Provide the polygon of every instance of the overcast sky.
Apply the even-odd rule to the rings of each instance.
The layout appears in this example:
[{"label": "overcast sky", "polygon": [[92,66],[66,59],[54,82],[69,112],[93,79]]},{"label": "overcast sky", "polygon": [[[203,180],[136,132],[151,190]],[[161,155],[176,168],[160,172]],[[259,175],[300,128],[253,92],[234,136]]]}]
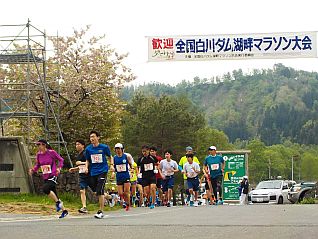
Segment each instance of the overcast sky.
[{"label": "overcast sky", "polygon": [[25,24],[29,18],[32,24],[42,30],[46,30],[48,35],[71,35],[73,30],[83,28],[87,25],[91,25],[91,30],[94,35],[106,35],[107,42],[120,53],[129,53],[126,63],[138,78],[134,83],[139,84],[153,82],[157,82],[175,84],[185,79],[190,81],[196,76],[203,78],[210,78],[214,76],[221,76],[226,73],[241,68],[246,73],[255,69],[272,68],[275,63],[281,63],[292,68],[318,72],[318,59],[254,60],[234,60],[182,62],[147,62],[147,36],[202,35],[226,34],[261,33],[311,31],[317,31],[318,18],[316,1],[312,0],[303,1],[289,0],[268,0],[264,1],[248,0],[225,0],[221,1],[207,0],[200,1],[178,0],[162,0],[158,1],[144,0],[115,0],[111,1],[101,0],[56,0],[52,1],[28,0],[23,1],[11,0],[1,2],[0,24]]}]

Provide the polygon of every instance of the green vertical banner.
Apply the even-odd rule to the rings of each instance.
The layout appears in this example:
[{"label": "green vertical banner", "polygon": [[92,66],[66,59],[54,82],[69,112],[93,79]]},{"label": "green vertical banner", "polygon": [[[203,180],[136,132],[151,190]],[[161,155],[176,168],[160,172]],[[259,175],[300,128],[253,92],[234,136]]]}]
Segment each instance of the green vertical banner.
[{"label": "green vertical banner", "polygon": [[223,190],[223,200],[239,200],[239,196],[238,191],[239,182],[246,173],[246,161],[245,154],[236,154],[232,153],[234,154],[222,154],[223,157],[225,161],[224,177]]}]

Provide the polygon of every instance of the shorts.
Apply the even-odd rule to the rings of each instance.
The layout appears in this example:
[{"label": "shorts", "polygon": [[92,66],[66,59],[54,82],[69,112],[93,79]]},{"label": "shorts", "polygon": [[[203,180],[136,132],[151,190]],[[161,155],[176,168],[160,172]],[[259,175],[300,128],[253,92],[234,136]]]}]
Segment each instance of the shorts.
[{"label": "shorts", "polygon": [[137,181],[130,181],[131,185],[136,185],[137,183]]},{"label": "shorts", "polygon": [[150,185],[151,184],[156,184],[156,178],[154,175],[153,177],[147,178],[142,178],[142,186],[145,187]]},{"label": "shorts", "polygon": [[130,183],[130,178],[124,179],[120,179],[122,178],[116,180],[116,184],[119,186],[120,185],[124,185],[126,183]]},{"label": "shorts", "polygon": [[167,192],[169,190],[167,189],[172,189],[174,186],[174,175],[170,176],[166,176],[165,179],[162,180],[162,186],[163,192]]},{"label": "shorts", "polygon": [[199,181],[198,177],[193,177],[195,178],[187,178],[187,182],[188,186],[189,189],[193,189],[193,191],[198,191],[199,187]]},{"label": "shorts", "polygon": [[91,185],[91,187],[92,191],[96,193],[96,195],[104,195],[104,189],[107,178],[107,173],[101,173],[103,174],[95,175],[90,177]]},{"label": "shorts", "polygon": [[86,175],[79,175],[79,185],[81,190],[86,188],[90,186],[89,177]]},{"label": "shorts", "polygon": [[52,178],[56,180],[49,180],[51,179],[44,180],[43,189],[42,188],[43,192],[43,193],[48,194],[46,195],[50,194],[50,191],[54,192],[58,198],[56,187],[56,182],[57,178],[55,177]]},{"label": "shorts", "polygon": [[160,189],[162,188],[163,179],[161,178],[157,178],[156,181],[157,179],[156,184],[157,188]]}]

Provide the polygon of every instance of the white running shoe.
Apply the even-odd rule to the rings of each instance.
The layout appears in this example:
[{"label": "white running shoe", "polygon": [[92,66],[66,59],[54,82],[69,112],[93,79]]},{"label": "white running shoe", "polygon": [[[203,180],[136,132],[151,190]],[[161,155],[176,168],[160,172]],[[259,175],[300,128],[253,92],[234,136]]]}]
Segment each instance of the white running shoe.
[{"label": "white running shoe", "polygon": [[194,201],[194,205],[193,203],[194,207],[198,207],[198,201]]},{"label": "white running shoe", "polygon": [[102,219],[104,216],[103,212],[100,210],[93,216],[98,219]]}]

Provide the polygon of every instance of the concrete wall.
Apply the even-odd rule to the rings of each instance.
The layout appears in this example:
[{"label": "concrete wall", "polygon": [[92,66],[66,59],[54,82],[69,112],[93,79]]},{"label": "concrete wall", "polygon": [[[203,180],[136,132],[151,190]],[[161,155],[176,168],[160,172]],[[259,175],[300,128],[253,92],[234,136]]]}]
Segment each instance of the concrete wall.
[{"label": "concrete wall", "polygon": [[28,170],[32,164],[27,147],[24,142],[22,137],[0,137],[0,193],[12,193],[10,192],[18,193],[29,193],[34,192],[34,187],[32,178],[28,174]]}]

